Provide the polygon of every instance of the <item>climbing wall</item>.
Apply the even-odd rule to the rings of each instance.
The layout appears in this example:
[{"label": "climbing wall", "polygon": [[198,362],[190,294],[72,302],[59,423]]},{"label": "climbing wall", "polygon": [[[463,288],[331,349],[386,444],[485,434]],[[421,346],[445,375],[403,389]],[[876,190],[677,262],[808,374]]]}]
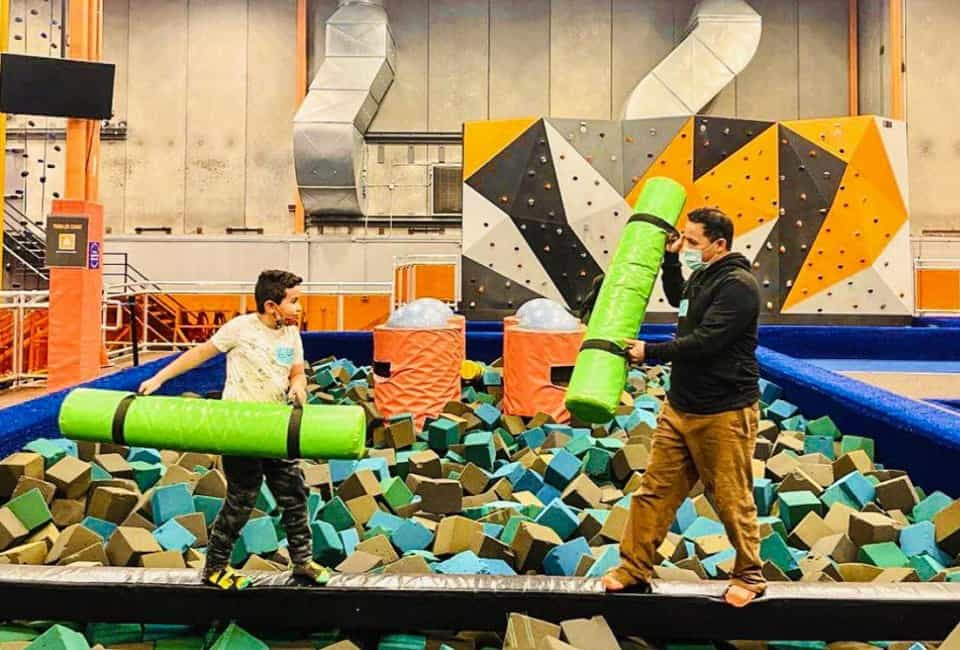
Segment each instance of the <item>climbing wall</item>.
[{"label": "climbing wall", "polygon": [[[643,183],[652,176],[669,176],[684,185],[688,195],[684,213],[700,207],[718,207],[732,218],[735,229],[733,248],[750,259],[760,287],[764,320],[805,320],[825,316],[873,318],[911,315],[913,303],[906,204],[906,141],[904,124],[871,116],[776,123],[703,116],[621,121],[538,118],[464,124],[463,308],[470,319],[501,318],[532,297],[548,297],[578,310],[593,277],[606,267]],[[647,313],[672,312],[658,282]]]}]

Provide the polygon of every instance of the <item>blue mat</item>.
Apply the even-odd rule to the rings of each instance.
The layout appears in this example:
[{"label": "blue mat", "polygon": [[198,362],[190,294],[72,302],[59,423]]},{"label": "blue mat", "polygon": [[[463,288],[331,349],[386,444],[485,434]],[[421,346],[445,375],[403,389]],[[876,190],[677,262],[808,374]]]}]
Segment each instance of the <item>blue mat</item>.
[{"label": "blue mat", "polygon": [[960,361],[891,360],[875,359],[821,359],[811,358],[804,361],[818,367],[837,372],[881,372],[904,373],[945,373],[949,374],[960,373]]}]

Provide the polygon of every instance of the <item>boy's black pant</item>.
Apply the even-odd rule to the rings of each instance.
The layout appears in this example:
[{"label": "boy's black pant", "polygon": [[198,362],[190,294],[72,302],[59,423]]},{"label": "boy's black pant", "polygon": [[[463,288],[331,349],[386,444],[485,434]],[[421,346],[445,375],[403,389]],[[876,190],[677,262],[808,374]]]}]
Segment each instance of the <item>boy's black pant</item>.
[{"label": "boy's black pant", "polygon": [[224,504],[213,525],[206,556],[205,572],[209,573],[226,567],[234,546],[256,503],[264,476],[268,485],[282,511],[282,523],[287,534],[289,553],[295,566],[308,563],[312,558],[312,541],[307,508],[307,492],[302,471],[297,460],[242,457],[223,455],[222,462],[227,482],[227,495]]}]

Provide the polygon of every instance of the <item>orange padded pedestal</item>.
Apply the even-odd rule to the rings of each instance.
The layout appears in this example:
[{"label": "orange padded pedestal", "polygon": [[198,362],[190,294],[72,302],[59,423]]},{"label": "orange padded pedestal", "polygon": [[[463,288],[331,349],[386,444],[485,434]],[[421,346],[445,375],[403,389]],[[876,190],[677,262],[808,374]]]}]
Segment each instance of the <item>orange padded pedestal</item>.
[{"label": "orange padded pedestal", "polygon": [[464,358],[465,341],[463,324],[451,321],[450,326],[434,329],[404,329],[379,326],[373,330],[374,360],[375,404],[382,415],[387,418],[402,413],[411,413],[415,418],[417,428],[421,430],[426,416],[438,416],[448,401],[459,400],[461,393],[460,373]]},{"label": "orange padded pedestal", "polygon": [[564,405],[566,387],[586,330],[582,325],[577,331],[555,332],[525,329],[518,326],[516,317],[504,318],[504,338],[503,375],[504,391],[503,408],[504,414],[531,417],[540,411],[549,414],[559,423],[569,422],[570,416]]}]

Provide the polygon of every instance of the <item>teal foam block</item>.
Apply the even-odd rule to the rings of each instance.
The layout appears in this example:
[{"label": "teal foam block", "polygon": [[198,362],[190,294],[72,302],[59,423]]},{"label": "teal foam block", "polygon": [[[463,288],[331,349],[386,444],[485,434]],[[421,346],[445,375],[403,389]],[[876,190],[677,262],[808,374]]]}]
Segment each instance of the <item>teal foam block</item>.
[{"label": "teal foam block", "polygon": [[380,481],[384,481],[390,478],[389,464],[386,458],[382,457],[363,458],[357,462],[356,471],[368,470],[374,473]]},{"label": "teal foam block", "polygon": [[464,439],[465,449],[464,454],[466,460],[473,463],[483,469],[489,471],[493,470],[494,463],[496,452],[492,433],[484,431],[468,434]]},{"label": "teal foam block", "polygon": [[516,572],[508,563],[501,559],[480,558],[479,560],[481,567],[481,574],[485,575],[502,576],[516,576]]},{"label": "teal foam block", "polygon": [[371,530],[375,528],[380,528],[388,532],[388,536],[400,528],[407,520],[383,511],[377,511],[370,519],[367,524],[367,529]]},{"label": "teal foam block", "polygon": [[855,505],[854,507],[859,510],[876,499],[876,489],[874,484],[857,470],[847,475],[833,485],[839,486],[848,497],[852,500]]},{"label": "teal foam block", "polygon": [[829,508],[836,503],[841,503],[855,510],[860,510],[860,504],[846,492],[842,486],[835,483],[830,486],[821,494],[820,499],[826,508]]},{"label": "teal foam block", "polygon": [[275,512],[278,506],[275,498],[266,481],[262,481],[255,506],[259,510],[267,514],[271,514]]},{"label": "teal foam block", "polygon": [[762,561],[770,561],[783,571],[787,576],[794,580],[799,579],[801,572],[795,558],[783,538],[778,534],[770,534],[761,541],[760,553]]},{"label": "teal foam block", "polygon": [[908,566],[908,559],[896,543],[892,542],[885,542],[881,543],[869,544],[863,546],[859,551],[858,557],[859,561],[882,568],[898,568]]},{"label": "teal foam block", "polygon": [[611,465],[614,454],[615,453],[607,449],[597,446],[587,450],[583,457],[581,468],[583,472],[596,481],[607,481],[611,480]]},{"label": "teal foam block", "polygon": [[407,520],[394,531],[389,538],[391,542],[401,554],[413,550],[425,550],[430,547],[434,539],[434,533],[418,522],[414,520]]},{"label": "teal foam block", "polygon": [[709,576],[714,579],[718,577],[719,571],[718,565],[723,562],[731,558],[735,557],[736,553],[733,548],[727,548],[702,560],[702,566]]},{"label": "teal foam block", "polygon": [[324,565],[335,565],[342,561],[346,555],[344,541],[338,533],[334,526],[327,522],[318,520],[311,523],[311,529],[313,544],[313,555],[315,560]]},{"label": "teal foam block", "polygon": [[804,431],[808,423],[802,414],[797,414],[780,422],[779,427],[784,431]]},{"label": "teal foam block", "polygon": [[468,574],[473,575],[481,573],[483,567],[478,556],[473,551],[463,551],[442,562],[435,563],[434,569],[437,573],[449,575]]},{"label": "teal foam block", "polygon": [[91,465],[91,481],[98,481],[111,480],[112,476],[98,464],[94,461]]},{"label": "teal foam block", "polygon": [[937,546],[935,526],[932,521],[924,520],[903,528],[900,532],[899,543],[904,554],[908,557],[913,557],[925,554],[931,557],[944,566],[951,565],[951,558]]},{"label": "teal foam block", "polygon": [[831,460],[835,460],[834,441],[832,437],[811,435],[807,434],[804,439],[804,454],[808,454],[819,453]]},{"label": "teal foam block", "polygon": [[79,456],[78,448],[75,441],[65,438],[54,438],[48,439],[50,443],[64,450],[68,456],[77,457]]},{"label": "teal foam block", "polygon": [[542,428],[536,427],[537,428],[530,429],[521,434],[518,438],[522,445],[532,449],[538,448],[542,445],[546,438],[546,434]]},{"label": "teal foam block", "polygon": [[543,565],[544,572],[548,575],[572,577],[583,555],[590,555],[590,547],[585,538],[578,537],[551,549],[544,558]]},{"label": "teal foam block", "polygon": [[538,473],[531,469],[527,469],[519,480],[514,486],[514,492],[527,491],[535,494],[540,491],[544,484],[544,478]]},{"label": "teal foam block", "polygon": [[332,459],[328,461],[331,482],[336,485],[342,482],[355,471],[358,461],[352,460]]},{"label": "teal foam block", "polygon": [[427,638],[419,635],[399,634],[392,634],[381,637],[377,646],[377,650],[426,650],[427,646]]},{"label": "teal foam block", "polygon": [[766,414],[767,418],[778,424],[783,421],[797,414],[799,410],[798,407],[782,399],[778,399],[768,405]]},{"label": "teal foam block", "polygon": [[783,492],[778,495],[780,517],[788,530],[792,530],[809,512],[823,513],[823,505],[817,496],[809,491]]},{"label": "teal foam block", "polygon": [[83,527],[87,528],[102,538],[106,542],[117,528],[117,524],[91,516],[87,516],[80,522]]},{"label": "teal foam block", "polygon": [[554,530],[562,540],[567,540],[574,532],[578,528],[579,522],[577,516],[571,508],[557,497],[548,504],[535,520],[539,524],[543,525]]},{"label": "teal foam block", "polygon": [[945,569],[944,565],[932,557],[926,554],[922,554],[908,557],[908,565],[915,570],[921,581],[928,581]]},{"label": "teal foam block", "polygon": [[681,535],[699,516],[691,499],[685,498],[678,509],[670,531]]},{"label": "teal foam block", "polygon": [[183,553],[194,544],[196,543],[197,539],[191,532],[174,519],[173,518],[152,532],[153,535],[164,551],[173,550]]},{"label": "teal foam block", "polygon": [[753,480],[753,495],[759,516],[768,516],[776,495],[776,490],[772,480],[765,478],[757,478]]},{"label": "teal foam block", "polygon": [[495,539],[499,537],[503,530],[504,526],[498,524],[492,523],[483,523],[483,534],[487,536],[491,537]]},{"label": "teal foam block", "polygon": [[451,446],[459,443],[460,439],[460,432],[458,424],[449,419],[441,418],[432,422],[427,426],[428,440],[430,448],[436,451],[441,452],[445,451]]},{"label": "teal foam block", "polygon": [[359,534],[355,528],[351,528],[338,533],[342,543],[344,554],[347,555],[353,553],[356,547],[360,542]]},{"label": "teal foam block", "polygon": [[335,497],[321,507],[318,513],[318,519],[331,524],[339,531],[348,529],[355,525],[355,521],[352,514],[340,497]]},{"label": "teal foam block", "polygon": [[134,479],[142,493],[145,492],[156,483],[161,477],[164,471],[162,464],[136,460],[129,463],[134,473]]},{"label": "teal foam block", "polygon": [[155,524],[160,525],[175,517],[194,512],[194,502],[189,487],[186,483],[178,483],[170,485],[162,486],[154,491],[151,501],[153,520]]},{"label": "teal foam block", "polygon": [[485,426],[491,429],[496,427],[499,422],[502,415],[501,411],[492,405],[483,403],[479,405],[474,412],[477,418],[481,420]]},{"label": "teal foam block", "polygon": [[700,537],[711,535],[723,534],[725,530],[723,526],[720,522],[705,517],[699,516],[683,531],[682,535],[689,540],[694,540]]},{"label": "teal foam block", "polygon": [[556,488],[550,485],[544,485],[535,495],[541,503],[549,503],[554,500],[559,498],[562,496],[562,492]]},{"label": "teal foam block", "polygon": [[42,456],[44,460],[44,465],[48,468],[63,459],[67,454],[66,450],[49,439],[41,438],[32,441],[24,445],[23,450],[29,452],[36,453]]},{"label": "teal foam block", "polygon": [[561,449],[556,451],[548,464],[544,478],[545,482],[562,491],[580,472],[581,464],[579,459],[565,450]]},{"label": "teal foam block", "polygon": [[932,520],[934,516],[942,510],[951,505],[953,501],[950,497],[939,491],[935,491],[921,500],[914,508],[912,513],[913,519],[915,522]]},{"label": "teal foam block", "polygon": [[779,385],[761,378],[758,382],[761,397],[760,400],[767,404],[771,404],[783,396],[783,390]]},{"label": "teal foam block", "polygon": [[245,561],[250,554],[263,555],[275,552],[279,549],[279,540],[272,521],[268,516],[249,520],[243,528],[234,549],[236,555],[241,557],[240,562]]},{"label": "teal foam block", "polygon": [[211,526],[222,508],[224,500],[218,497],[200,496],[194,496],[193,500],[195,511],[203,514],[206,525]]},{"label": "teal foam block", "polygon": [[587,451],[595,446],[595,440],[591,437],[577,437],[568,442],[563,448],[575,456],[582,458]]},{"label": "teal foam block", "polygon": [[620,554],[618,545],[614,544],[606,546],[592,566],[588,570],[585,577],[590,578],[596,578],[601,577],[618,566],[620,562]]},{"label": "teal foam block", "polygon": [[127,455],[127,459],[129,463],[138,462],[149,464],[161,463],[162,459],[159,450],[153,448],[135,447],[130,447]]},{"label": "teal foam block", "polygon": [[511,486],[516,486],[517,482],[521,479],[527,470],[520,462],[511,462],[501,466],[494,471],[492,477],[494,481],[504,477],[510,482]]}]

